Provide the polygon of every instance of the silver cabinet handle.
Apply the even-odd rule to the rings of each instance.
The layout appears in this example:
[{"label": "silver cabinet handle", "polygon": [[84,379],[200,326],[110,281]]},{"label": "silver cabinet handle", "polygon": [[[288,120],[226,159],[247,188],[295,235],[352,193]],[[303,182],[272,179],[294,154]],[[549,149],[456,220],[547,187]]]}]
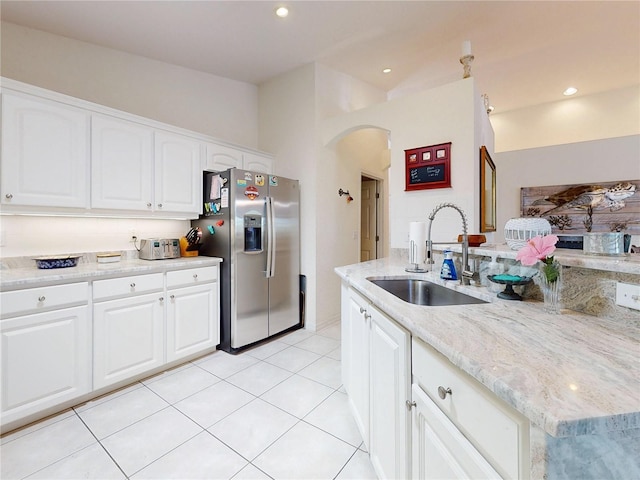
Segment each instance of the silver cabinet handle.
[{"label": "silver cabinet handle", "polygon": [[407,410],[411,410],[413,408],[411,407],[416,407],[417,405],[415,401],[406,400],[406,402],[405,402]]},{"label": "silver cabinet handle", "polygon": [[147,205],[148,208],[151,208],[152,204],[151,202],[148,202]]},{"label": "silver cabinet handle", "polygon": [[136,284],[132,282],[130,285],[131,288],[135,288]]},{"label": "silver cabinet handle", "polygon": [[157,208],[162,208],[163,206],[162,202],[161,204],[160,202],[157,206],[159,207]]},{"label": "silver cabinet handle", "polygon": [[171,294],[173,295],[170,295],[170,299],[173,300],[175,299],[175,295]]},{"label": "silver cabinet handle", "polygon": [[445,399],[448,394],[451,395],[452,395],[452,390],[449,388],[445,388],[441,386],[439,386],[438,389],[438,394],[441,399]]},{"label": "silver cabinet handle", "polygon": [[196,281],[198,277],[198,275],[197,274],[193,274],[193,277]]},{"label": "silver cabinet handle", "polygon": [[367,313],[366,312],[364,316],[365,320],[367,320],[371,318],[371,315]]},{"label": "silver cabinet handle", "polygon": [[46,298],[43,294],[42,297],[41,295],[38,299],[39,302],[44,302]]},{"label": "silver cabinet handle", "polygon": [[14,196],[10,193],[6,194],[5,197],[9,200],[11,200],[13,197]]},{"label": "silver cabinet handle", "polygon": [[366,312],[366,309],[364,307],[360,307],[360,309],[359,309],[361,314]]},{"label": "silver cabinet handle", "polygon": [[159,301],[162,302],[164,301],[164,297],[159,297]]}]

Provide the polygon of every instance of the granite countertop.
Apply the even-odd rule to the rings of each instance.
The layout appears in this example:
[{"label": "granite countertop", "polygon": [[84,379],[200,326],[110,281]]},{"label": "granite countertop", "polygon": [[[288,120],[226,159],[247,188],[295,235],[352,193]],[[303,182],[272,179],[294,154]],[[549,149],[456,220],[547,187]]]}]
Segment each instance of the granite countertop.
[{"label": "granite countertop", "polygon": [[[549,434],[556,437],[564,437],[640,428],[640,398],[637,391],[640,380],[640,332],[637,325],[609,320],[565,310],[559,315],[546,315],[540,302],[500,300],[484,287],[463,287],[457,282],[444,282],[431,273],[414,274],[405,272],[406,264],[401,259],[387,258],[336,268],[336,274],[417,337],[437,349],[454,364],[484,385],[495,394]],[[485,304],[434,307],[413,305],[405,302],[365,279],[372,276],[377,277],[399,276],[425,279],[492,302]]]},{"label": "granite countertop", "polygon": [[146,260],[141,260],[129,252],[125,252],[121,261],[112,263],[97,263],[95,254],[83,254],[79,260],[78,265],[74,267],[51,269],[38,269],[32,258],[18,257],[3,259],[0,274],[0,289],[4,291],[48,285],[86,281],[140,274],[163,272],[167,271],[216,265],[222,262],[222,258],[200,256],[150,261]]},{"label": "granite countertop", "polygon": [[[640,274],[640,254],[629,254],[606,256],[608,255],[594,255],[586,254],[581,250],[577,250],[560,248],[555,250],[554,256],[562,265],[585,268],[594,270],[613,271],[620,273]],[[515,259],[517,254],[517,250],[511,250],[507,244],[483,244],[478,247],[469,247],[469,253],[470,255],[511,259]],[[449,246],[438,245],[434,246],[434,251],[441,251],[445,249],[451,250],[457,253],[461,253],[461,245],[453,243]]]}]

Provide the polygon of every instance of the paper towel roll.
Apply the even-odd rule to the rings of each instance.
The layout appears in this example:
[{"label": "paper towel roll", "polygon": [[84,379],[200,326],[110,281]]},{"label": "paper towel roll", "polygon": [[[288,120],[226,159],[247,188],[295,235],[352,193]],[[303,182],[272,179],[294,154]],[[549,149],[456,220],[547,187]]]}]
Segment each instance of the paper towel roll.
[{"label": "paper towel roll", "polygon": [[424,263],[426,256],[426,247],[427,227],[426,222],[410,222],[409,243],[409,255],[410,263],[415,264],[419,264]]}]

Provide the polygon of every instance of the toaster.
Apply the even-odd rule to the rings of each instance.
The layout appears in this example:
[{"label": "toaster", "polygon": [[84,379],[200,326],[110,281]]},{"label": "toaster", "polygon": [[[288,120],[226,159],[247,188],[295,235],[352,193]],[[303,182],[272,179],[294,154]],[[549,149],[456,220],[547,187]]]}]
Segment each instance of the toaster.
[{"label": "toaster", "polygon": [[176,258],[180,257],[179,239],[142,239],[138,258],[146,260],[156,260]]}]

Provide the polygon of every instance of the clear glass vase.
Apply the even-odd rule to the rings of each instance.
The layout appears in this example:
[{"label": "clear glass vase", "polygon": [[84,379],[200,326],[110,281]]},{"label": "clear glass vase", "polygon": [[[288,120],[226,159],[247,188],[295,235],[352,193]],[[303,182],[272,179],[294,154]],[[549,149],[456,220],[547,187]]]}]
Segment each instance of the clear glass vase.
[{"label": "clear glass vase", "polygon": [[[551,264],[543,264],[537,276],[538,281],[537,282],[542,292],[544,301],[544,308],[545,312],[553,314],[561,314],[561,305],[560,301],[562,285],[562,267],[560,263],[554,260]],[[552,270],[556,272],[555,279],[553,274],[549,271]],[[547,277],[553,277],[550,279]]]}]

